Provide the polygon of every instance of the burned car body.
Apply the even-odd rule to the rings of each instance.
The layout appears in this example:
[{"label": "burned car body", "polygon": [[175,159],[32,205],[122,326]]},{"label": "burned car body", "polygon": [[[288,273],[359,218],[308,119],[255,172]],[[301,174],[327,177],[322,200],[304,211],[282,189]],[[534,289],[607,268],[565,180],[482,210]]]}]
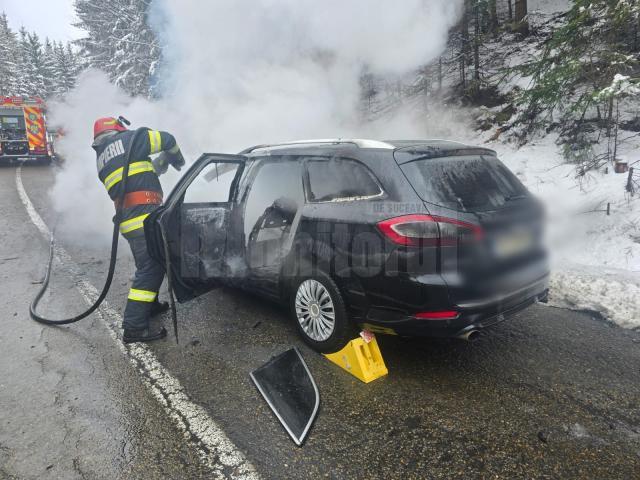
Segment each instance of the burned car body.
[{"label": "burned car body", "polygon": [[182,303],[223,283],[243,288],[288,304],[303,339],[319,352],[339,350],[353,335],[355,324],[380,333],[466,338],[537,301],[546,299],[548,288],[548,264],[542,241],[543,212],[540,204],[490,150],[444,141],[317,140],[250,148],[238,155],[206,154],[196,161],[170,194],[165,205],[145,221],[150,252],[164,264],[163,246],[158,226],[162,223],[167,231],[175,293]]}]

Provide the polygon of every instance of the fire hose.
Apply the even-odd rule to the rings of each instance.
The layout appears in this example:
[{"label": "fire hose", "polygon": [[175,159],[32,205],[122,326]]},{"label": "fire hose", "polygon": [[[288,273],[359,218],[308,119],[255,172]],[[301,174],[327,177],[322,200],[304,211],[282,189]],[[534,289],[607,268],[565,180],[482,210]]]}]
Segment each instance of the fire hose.
[{"label": "fire hose", "polygon": [[[134,133],[133,137],[126,150],[122,175],[122,188],[116,206],[116,212],[114,220],[109,267],[106,280],[99,296],[87,310],[73,317],[62,319],[50,319],[37,314],[37,306],[48,288],[55,251],[55,239],[53,233],[51,237],[49,257],[41,288],[30,305],[30,316],[34,321],[47,325],[64,325],[77,322],[89,316],[101,305],[110,289],[115,271],[119,237],[119,226],[121,222],[132,148],[143,133],[147,132],[147,128],[139,128]],[[178,341],[177,324],[177,317],[171,279],[171,264],[169,256],[169,250],[164,227],[160,225],[166,260],[165,266],[167,274],[170,306],[176,342]]]}]

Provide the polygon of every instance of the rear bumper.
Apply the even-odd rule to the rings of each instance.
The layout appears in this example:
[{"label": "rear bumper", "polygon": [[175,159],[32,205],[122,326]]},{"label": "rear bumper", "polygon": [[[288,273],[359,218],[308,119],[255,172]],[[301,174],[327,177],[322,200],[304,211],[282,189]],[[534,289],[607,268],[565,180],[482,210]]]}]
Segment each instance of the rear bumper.
[{"label": "rear bumper", "polygon": [[363,322],[363,326],[375,332],[408,336],[451,337],[459,337],[470,331],[481,330],[492,326],[500,322],[537,302],[545,302],[548,295],[549,279],[548,274],[525,286],[503,294],[458,304],[453,307],[460,313],[455,319],[437,320],[418,319],[379,308],[371,308]]}]

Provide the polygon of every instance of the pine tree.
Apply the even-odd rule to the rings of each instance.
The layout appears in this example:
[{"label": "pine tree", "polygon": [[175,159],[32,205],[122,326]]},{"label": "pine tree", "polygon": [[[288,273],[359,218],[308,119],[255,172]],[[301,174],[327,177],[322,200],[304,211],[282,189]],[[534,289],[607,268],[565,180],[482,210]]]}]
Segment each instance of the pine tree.
[{"label": "pine tree", "polygon": [[29,32],[22,27],[17,35],[10,29],[6,14],[1,14],[0,19],[0,96],[20,95],[25,96],[38,96],[44,98],[63,95],[72,88],[79,73],[79,68],[77,55],[73,50],[70,43],[64,44],[46,38],[43,46],[36,32]]},{"label": "pine tree", "polygon": [[53,93],[57,96],[62,96],[74,87],[76,78],[78,73],[77,61],[76,56],[72,50],[70,44],[66,44],[66,48],[61,42],[53,45],[53,62],[56,81],[56,87]]},{"label": "pine tree", "polygon": [[17,95],[28,96],[34,87],[31,72],[31,67],[29,63],[29,42],[28,38],[29,34],[25,28],[21,27],[19,31],[18,47],[17,52],[17,64],[16,93]]},{"label": "pine tree", "polygon": [[24,72],[27,80],[25,87],[28,96],[46,96],[47,92],[47,87],[45,81],[46,68],[45,63],[45,57],[40,39],[36,33],[27,33],[23,47]]},{"label": "pine tree", "polygon": [[482,89],[484,80],[482,71],[481,52],[488,37],[496,35],[499,27],[495,0],[465,0],[461,20],[458,26],[458,32],[452,35],[450,43],[459,43],[459,63],[460,87],[463,93],[472,99],[476,98]]},{"label": "pine tree", "polygon": [[[637,0],[614,2],[607,0],[574,0],[574,4],[566,17],[566,23],[555,31],[540,56],[518,68],[522,75],[531,78],[532,86],[519,96],[524,111],[519,120],[531,129],[561,125],[562,140],[568,147],[567,151],[580,151],[584,148],[590,148],[589,131],[600,130],[609,138],[617,132],[618,112],[618,102],[621,97],[640,94],[633,77],[640,67],[637,57],[637,26],[640,13],[640,6]],[[615,155],[615,147],[610,152]]]},{"label": "pine tree", "polygon": [[18,78],[17,65],[18,45],[15,33],[9,28],[7,17],[4,13],[0,17],[0,96],[8,96],[16,94]]},{"label": "pine tree", "polygon": [[40,68],[40,72],[43,78],[43,82],[44,88],[40,95],[43,98],[48,98],[54,94],[58,88],[59,79],[57,75],[55,61],[53,45],[47,37],[45,40],[42,62]]},{"label": "pine tree", "polygon": [[73,51],[71,44],[67,42],[66,49],[66,55],[67,61],[69,65],[69,69],[70,75],[68,79],[72,89],[74,84],[75,86],[75,82],[82,69],[78,54],[74,49]]},{"label": "pine tree", "polygon": [[[115,0],[108,2],[100,0],[76,0],[75,7],[79,21],[78,26],[87,32],[87,36],[77,42],[87,65],[102,69],[110,75],[112,81],[132,94],[149,95],[151,90],[150,79],[160,57],[160,51],[155,35],[148,23],[149,0]],[[104,19],[111,19],[107,23]]]}]

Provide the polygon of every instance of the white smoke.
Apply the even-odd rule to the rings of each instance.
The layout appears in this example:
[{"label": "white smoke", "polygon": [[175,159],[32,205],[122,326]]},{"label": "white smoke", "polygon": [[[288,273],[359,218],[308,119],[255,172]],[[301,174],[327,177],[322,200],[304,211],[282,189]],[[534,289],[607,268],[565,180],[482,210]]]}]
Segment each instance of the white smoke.
[{"label": "white smoke", "polygon": [[[222,0],[207,2],[196,0],[154,0],[151,13],[164,46],[165,66],[160,74],[164,87],[161,100],[153,102],[127,96],[108,83],[106,75],[98,72],[86,72],[80,79],[77,87],[62,103],[52,106],[51,119],[68,133],[57,147],[65,159],[65,166],[57,175],[52,197],[64,228],[76,230],[82,240],[92,233],[103,239],[110,226],[106,219],[113,215],[113,208],[97,178],[94,155],[91,147],[93,119],[108,115],[124,115],[136,125],[169,131],[175,135],[189,162],[203,152],[235,152],[251,145],[305,138],[348,137],[403,137],[430,136],[415,109],[405,114],[373,123],[362,122],[359,107],[360,94],[359,79],[363,69],[378,75],[402,75],[436,58],[444,48],[448,31],[455,23],[463,0],[405,0],[401,3],[378,0]],[[162,179],[166,190],[179,177],[176,173]]]},{"label": "white smoke", "polygon": [[48,121],[52,125],[63,129],[64,135],[56,142],[55,149],[64,161],[62,167],[57,173],[51,194],[53,206],[57,213],[56,230],[58,236],[64,236],[65,240],[79,243],[108,244],[113,226],[109,220],[115,213],[114,207],[97,176],[95,152],[91,147],[93,140],[93,123],[97,118],[109,115],[125,114],[138,125],[160,119],[164,107],[141,98],[132,98],[110,83],[106,73],[94,70],[87,70],[79,78],[77,87],[66,96],[64,102],[51,103]]},{"label": "white smoke", "polygon": [[302,138],[343,137],[367,134],[358,114],[359,76],[365,66],[373,74],[403,74],[434,59],[444,48],[448,31],[457,17],[461,1],[429,0],[405,0],[401,4],[379,0],[322,0],[236,0],[209,2],[194,0],[163,0],[159,3],[166,21],[163,39],[167,45],[169,97],[180,98],[185,121],[194,137],[191,143],[200,143],[203,148],[240,149],[254,144]]}]

